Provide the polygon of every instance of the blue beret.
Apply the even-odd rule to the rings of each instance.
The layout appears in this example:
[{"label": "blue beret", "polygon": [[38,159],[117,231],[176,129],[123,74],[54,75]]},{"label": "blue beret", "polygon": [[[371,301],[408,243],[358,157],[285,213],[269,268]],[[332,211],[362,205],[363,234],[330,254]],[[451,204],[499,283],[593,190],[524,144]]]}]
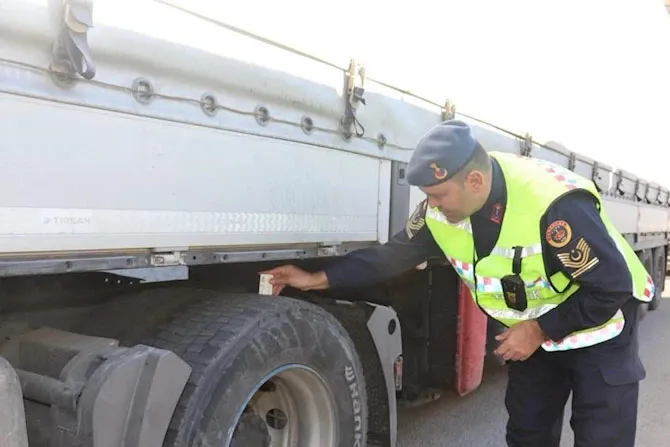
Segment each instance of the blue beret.
[{"label": "blue beret", "polygon": [[409,184],[416,186],[432,186],[448,180],[469,162],[478,146],[478,142],[473,138],[470,128],[466,123],[456,120],[448,120],[436,126],[424,135],[418,143],[409,162],[407,170],[407,180]]}]

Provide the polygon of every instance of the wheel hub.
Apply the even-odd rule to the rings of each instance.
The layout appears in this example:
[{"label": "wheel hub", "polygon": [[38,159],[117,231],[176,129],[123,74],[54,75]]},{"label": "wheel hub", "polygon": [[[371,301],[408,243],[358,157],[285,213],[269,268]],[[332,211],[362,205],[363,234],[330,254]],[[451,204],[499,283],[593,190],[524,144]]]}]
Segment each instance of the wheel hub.
[{"label": "wheel hub", "polygon": [[233,434],[230,447],[336,447],[337,438],[336,411],[331,392],[322,377],[309,368],[301,365],[289,365],[278,369],[268,375],[245,404],[245,409]]}]

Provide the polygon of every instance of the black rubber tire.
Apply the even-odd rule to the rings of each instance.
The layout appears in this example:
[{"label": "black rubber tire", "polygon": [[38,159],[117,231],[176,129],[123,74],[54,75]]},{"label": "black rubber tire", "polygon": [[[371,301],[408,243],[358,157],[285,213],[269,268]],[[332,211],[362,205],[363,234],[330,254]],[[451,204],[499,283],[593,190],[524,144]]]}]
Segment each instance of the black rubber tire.
[{"label": "black rubber tire", "polygon": [[244,404],[264,377],[277,368],[287,364],[300,363],[312,368],[324,378],[335,401],[338,439],[334,445],[365,446],[367,437],[367,403],[363,371],[353,343],[340,323],[330,314],[318,306],[286,297],[263,297],[253,294],[237,294],[217,299],[210,299],[195,306],[169,323],[150,343],[155,346],[173,351],[192,366],[193,370],[175,411],[164,443],[166,447],[227,446]]},{"label": "black rubber tire", "polygon": [[651,311],[658,309],[661,303],[662,296],[666,273],[666,265],[667,263],[665,255],[665,250],[662,248],[654,248],[653,263],[654,274],[652,275],[654,283],[656,287],[655,294],[652,300],[649,304],[648,309]]}]

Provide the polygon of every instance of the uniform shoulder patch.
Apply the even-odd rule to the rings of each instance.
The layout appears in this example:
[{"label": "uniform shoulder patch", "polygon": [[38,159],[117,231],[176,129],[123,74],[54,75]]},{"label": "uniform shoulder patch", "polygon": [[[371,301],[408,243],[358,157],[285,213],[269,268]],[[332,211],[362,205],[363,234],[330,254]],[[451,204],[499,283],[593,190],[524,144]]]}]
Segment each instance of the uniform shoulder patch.
[{"label": "uniform shoulder patch", "polygon": [[410,217],[407,221],[405,228],[406,233],[408,238],[412,239],[425,224],[425,218],[427,207],[427,200],[423,200],[423,201],[419,203]]},{"label": "uniform shoulder patch", "polygon": [[548,226],[545,232],[545,239],[550,245],[556,248],[563,248],[572,240],[572,230],[569,224],[563,220],[556,220]]},{"label": "uniform shoulder patch", "polygon": [[570,273],[573,279],[577,279],[584,274],[590,271],[599,263],[599,259],[595,256],[590,247],[584,238],[580,238],[572,249],[568,251],[556,254],[559,260]]}]

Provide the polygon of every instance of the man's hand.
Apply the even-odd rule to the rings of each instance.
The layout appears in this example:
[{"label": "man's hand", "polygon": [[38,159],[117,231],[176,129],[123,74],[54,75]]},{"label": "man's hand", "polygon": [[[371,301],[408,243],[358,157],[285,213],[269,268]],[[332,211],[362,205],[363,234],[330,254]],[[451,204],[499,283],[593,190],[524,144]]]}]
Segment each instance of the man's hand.
[{"label": "man's hand", "polygon": [[270,270],[261,272],[261,274],[268,274],[273,275],[270,281],[273,289],[272,291],[273,295],[278,295],[287,285],[304,291],[311,290],[325,289],[329,286],[327,277],[324,272],[309,273],[299,268],[292,265],[283,265]]},{"label": "man's hand", "polygon": [[496,340],[503,342],[494,352],[506,360],[519,360],[523,361],[530,357],[540,346],[547,338],[536,320],[527,320],[519,323],[509,328],[504,332],[496,336]]}]

